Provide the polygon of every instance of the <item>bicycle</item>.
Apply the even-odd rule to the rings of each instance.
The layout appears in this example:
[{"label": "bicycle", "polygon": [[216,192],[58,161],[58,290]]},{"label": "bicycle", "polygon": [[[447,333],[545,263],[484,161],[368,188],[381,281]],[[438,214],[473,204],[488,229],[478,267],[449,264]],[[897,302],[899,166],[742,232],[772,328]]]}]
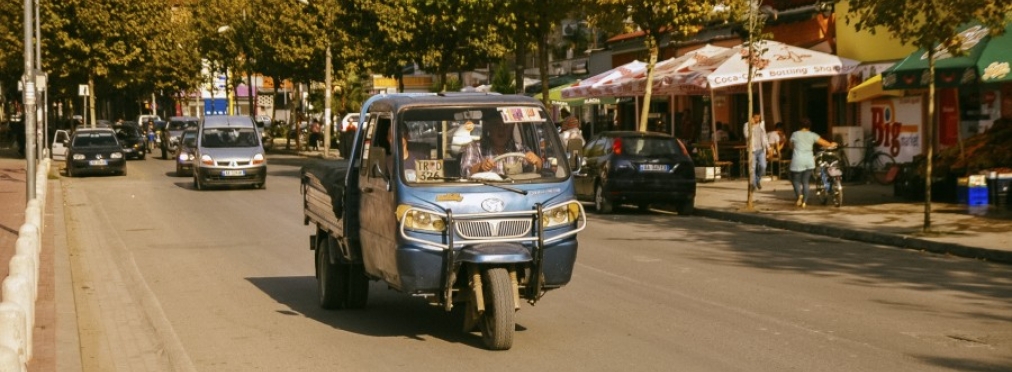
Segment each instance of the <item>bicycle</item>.
[{"label": "bicycle", "polygon": [[892,184],[899,169],[893,156],[885,152],[878,150],[873,141],[869,141],[867,146],[863,146],[863,152],[861,160],[855,164],[851,163],[847,158],[845,152],[841,152],[841,156],[843,160],[842,164],[846,165],[846,179],[851,180],[855,180],[865,183],[870,183],[872,180],[879,184],[884,185]]},{"label": "bicycle", "polygon": [[815,158],[816,168],[812,175],[815,186],[815,192],[825,206],[831,199],[835,207],[841,207],[843,199],[843,184],[842,186],[843,173],[841,167],[844,163],[844,159],[841,155],[840,149],[835,147],[821,150],[815,154]]}]

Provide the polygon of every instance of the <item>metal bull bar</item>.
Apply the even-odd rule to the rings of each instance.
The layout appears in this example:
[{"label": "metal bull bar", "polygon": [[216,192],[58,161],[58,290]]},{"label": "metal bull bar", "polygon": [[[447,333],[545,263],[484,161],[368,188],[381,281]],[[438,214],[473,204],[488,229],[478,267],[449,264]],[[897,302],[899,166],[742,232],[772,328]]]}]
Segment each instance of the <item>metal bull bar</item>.
[{"label": "metal bull bar", "polygon": [[[587,224],[586,214],[581,203],[576,203],[580,208],[575,227],[550,238],[546,238],[543,222],[545,218],[543,205],[539,203],[534,210],[490,213],[455,214],[449,210],[444,213],[416,207],[408,207],[398,222],[400,235],[405,240],[421,244],[423,248],[443,251],[443,289],[444,307],[448,312],[452,307],[452,286],[455,280],[455,270],[458,253],[456,249],[470,245],[490,243],[533,243],[531,254],[531,281],[527,288],[526,296],[533,305],[542,295],[543,282],[542,277],[543,270],[544,250],[546,245],[575,235],[584,229]],[[446,222],[446,243],[422,239],[408,235],[406,225],[407,215],[413,211],[426,213],[443,218]],[[497,229],[500,224],[509,224],[513,232],[504,236],[499,236],[498,231],[488,234],[460,231],[460,225],[470,222],[487,224]],[[526,222],[529,226],[525,229],[516,227],[517,222]]]}]

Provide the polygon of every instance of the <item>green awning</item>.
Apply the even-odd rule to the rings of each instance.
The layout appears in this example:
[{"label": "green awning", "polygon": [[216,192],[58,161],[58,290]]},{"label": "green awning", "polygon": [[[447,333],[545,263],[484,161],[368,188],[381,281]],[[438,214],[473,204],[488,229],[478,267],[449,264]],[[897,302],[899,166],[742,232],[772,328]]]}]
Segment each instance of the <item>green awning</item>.
[{"label": "green awning", "polygon": [[[570,98],[564,99],[560,96],[563,89],[571,86],[576,83],[574,82],[549,89],[549,98],[552,104],[563,106],[575,107],[576,106],[591,105],[614,104],[616,103],[616,97],[590,97]],[[542,100],[542,94],[533,95],[535,99]]]},{"label": "green awning", "polygon": [[[947,51],[936,52],[935,73],[935,87],[956,87],[966,84],[1007,82],[1012,81],[1012,73],[1010,73],[1010,61],[1012,61],[1012,23],[1006,24],[1004,35],[991,37],[988,29],[978,23],[974,22],[961,27],[959,31],[964,40],[965,55],[952,57]],[[928,86],[928,68],[927,51],[920,49],[907,57],[883,73],[883,84],[886,89],[924,88]]]}]

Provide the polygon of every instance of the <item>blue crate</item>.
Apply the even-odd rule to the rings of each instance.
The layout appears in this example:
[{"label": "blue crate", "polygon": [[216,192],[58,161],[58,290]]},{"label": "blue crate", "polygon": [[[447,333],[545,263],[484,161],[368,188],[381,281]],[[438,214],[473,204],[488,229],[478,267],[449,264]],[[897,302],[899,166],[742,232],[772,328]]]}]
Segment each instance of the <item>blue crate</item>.
[{"label": "blue crate", "polygon": [[978,205],[987,205],[989,202],[989,191],[987,187],[983,187],[975,186],[977,187],[958,186],[957,194],[959,203],[973,206]]}]

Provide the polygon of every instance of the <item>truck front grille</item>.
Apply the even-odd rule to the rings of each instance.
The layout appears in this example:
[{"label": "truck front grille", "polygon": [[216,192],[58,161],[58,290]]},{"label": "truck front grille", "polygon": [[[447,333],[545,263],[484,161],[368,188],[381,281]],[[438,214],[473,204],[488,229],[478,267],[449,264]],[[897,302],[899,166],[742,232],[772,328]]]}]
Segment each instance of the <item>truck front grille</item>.
[{"label": "truck front grille", "polygon": [[512,238],[528,236],[531,231],[532,220],[528,219],[499,219],[494,220],[460,221],[456,223],[456,230],[459,235],[466,239]]}]

